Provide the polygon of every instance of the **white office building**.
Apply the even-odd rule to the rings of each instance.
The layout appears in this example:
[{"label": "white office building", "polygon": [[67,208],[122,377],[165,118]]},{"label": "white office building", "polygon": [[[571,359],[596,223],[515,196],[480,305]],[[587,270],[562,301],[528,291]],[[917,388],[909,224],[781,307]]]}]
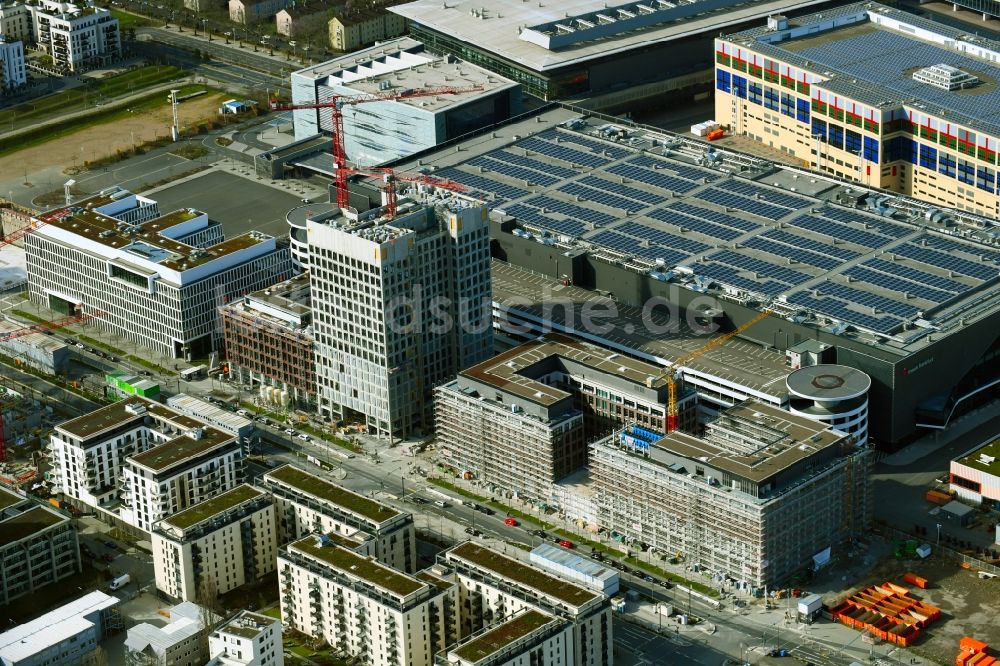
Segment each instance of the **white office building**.
[{"label": "white office building", "polygon": [[209,635],[208,647],[211,658],[207,666],[284,666],[284,660],[282,644],[282,625],[280,620],[249,611],[243,610]]},{"label": "white office building", "polygon": [[31,621],[14,627],[0,634],[0,663],[4,666],[78,666],[85,663],[86,659],[111,632],[122,627],[122,620],[117,607],[120,600],[101,591],[94,591],[67,603]]},{"label": "white office building", "polygon": [[200,605],[186,601],[171,607],[166,613],[168,622],[162,628],[146,622],[140,623],[128,629],[125,644],[125,656],[127,666],[203,666],[209,657],[203,640],[205,611]]},{"label": "white office building", "polygon": [[56,426],[50,438],[55,488],[74,504],[85,505],[110,514],[143,531],[149,532],[154,522],[219,494],[240,484],[243,474],[243,452],[238,439],[230,434],[150,400],[132,397]]},{"label": "white office building", "polygon": [[162,215],[156,202],[120,189],[111,189],[84,201],[40,215],[35,223],[40,227],[24,238],[30,299],[57,311],[99,314],[93,321],[100,327],[166,357],[202,357],[221,347],[223,333],[218,308],[231,300],[284,279],[293,273],[288,248],[270,236],[253,231],[224,241],[220,224],[210,221],[205,213],[188,207]]},{"label": "white office building", "polygon": [[277,519],[279,543],[285,544],[311,533],[331,534],[350,540],[350,548],[371,556],[387,566],[406,572],[413,572],[416,566],[416,541],[413,517],[388,505],[360,495],[292,465],[286,465],[265,473],[259,484],[273,496]]},{"label": "white office building", "polygon": [[242,485],[155,523],[152,532],[152,546],[156,585],[158,590],[171,599],[190,601],[217,594],[224,594],[247,583],[252,583],[274,570],[278,544],[274,506],[271,496],[248,485]]},{"label": "white office building", "polygon": [[0,32],[11,39],[21,39],[38,45],[51,57],[56,68],[74,72],[115,61],[121,57],[121,47],[118,20],[106,9],[87,4],[80,5],[52,0],[36,0],[31,3],[14,3],[0,9]]},{"label": "white office building", "polygon": [[0,30],[0,94],[12,91],[26,84],[27,80],[23,43],[19,40],[8,38]]},{"label": "white office building", "polygon": [[454,634],[457,614],[455,586],[438,579],[429,580],[402,573],[338,545],[324,535],[312,535],[282,548],[278,560],[281,611],[284,625],[310,636],[321,637],[337,650],[371,666],[431,666],[436,652],[447,645],[447,637]]},{"label": "white office building", "polygon": [[313,305],[318,401],[320,413],[340,420],[363,421],[369,434],[392,438],[433,428],[433,387],[492,354],[489,224],[485,207],[429,208],[402,201],[395,219],[379,217],[383,209],[308,222],[311,300]]},{"label": "white office building", "polygon": [[[346,98],[408,91],[428,87],[478,88],[460,93],[344,105],[343,112],[345,150],[349,160],[357,165],[370,166],[392,162],[485,127],[502,122],[520,113],[522,96],[519,84],[468,62],[430,53],[423,44],[408,37],[401,37],[294,72],[291,76],[293,102],[298,105],[328,101],[336,97]],[[330,109],[302,109],[293,112],[296,140],[305,139],[319,133],[332,134]]]}]

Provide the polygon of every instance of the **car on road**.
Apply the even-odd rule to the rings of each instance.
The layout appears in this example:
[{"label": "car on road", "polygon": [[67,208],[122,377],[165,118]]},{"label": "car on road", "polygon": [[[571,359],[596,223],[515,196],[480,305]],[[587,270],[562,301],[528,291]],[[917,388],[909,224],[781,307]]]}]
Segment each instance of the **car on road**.
[{"label": "car on road", "polygon": [[418,496],[412,496],[412,501],[417,504],[427,504],[428,500]]},{"label": "car on road", "polygon": [[641,578],[645,575],[643,571],[636,569],[632,569],[630,573],[634,576]]},{"label": "car on road", "polygon": [[474,507],[476,511],[478,511],[487,515],[492,515],[496,514],[494,510],[488,507],[478,504]]},{"label": "car on road", "polygon": [[291,436],[295,436],[296,432],[293,428],[288,428],[284,430],[284,434]]},{"label": "car on road", "polygon": [[628,572],[628,568],[624,563],[618,562],[614,562],[613,565],[615,568],[622,572]]},{"label": "car on road", "polygon": [[557,542],[559,543],[557,544],[564,548],[570,549],[574,548],[574,544],[573,542],[568,540],[563,539]]},{"label": "car on road", "polygon": [[308,442],[312,439],[309,435],[302,433],[297,433],[297,438],[303,441]]},{"label": "car on road", "polygon": [[86,544],[81,544],[80,549],[82,554],[88,558],[93,559],[95,555],[94,551]]},{"label": "car on road", "polygon": [[84,349],[85,348],[83,344],[81,343],[76,343],[75,346],[80,349]]},{"label": "car on road", "polygon": [[109,354],[107,357],[109,361],[113,362],[117,362],[119,360],[118,358],[114,356]]},{"label": "car on road", "polygon": [[307,198],[303,198],[301,199],[302,203],[307,203],[305,204],[311,203],[311,199]]},{"label": "car on road", "polygon": [[600,552],[596,551],[592,551],[589,555],[590,558],[598,561],[602,561],[605,559],[604,557]]},{"label": "car on road", "polygon": [[659,584],[666,589],[671,589],[673,586],[673,584],[666,580],[663,580],[659,582]]},{"label": "car on road", "polygon": [[115,557],[116,556],[110,553],[106,553],[102,555],[101,555],[100,559],[104,562],[106,563],[110,563],[114,561]]},{"label": "car on road", "polygon": [[531,532],[533,535],[543,539],[548,537],[547,533],[544,530],[540,529],[536,529]]},{"label": "car on road", "polygon": [[104,540],[102,543],[108,548],[113,550],[117,550],[118,549],[118,545],[113,541],[109,539],[108,540]]},{"label": "car on road", "polygon": [[650,575],[645,575],[643,578],[644,581],[650,583],[656,583],[656,580]]},{"label": "car on road", "polygon": [[239,409],[236,413],[240,416],[246,417],[248,414],[247,410],[243,409]]},{"label": "car on road", "polygon": [[514,527],[518,525],[518,521],[515,519],[511,517],[507,517],[504,521],[505,525],[509,526]]},{"label": "car on road", "polygon": [[471,527],[468,527],[464,532],[472,536],[477,537],[481,535],[483,533],[479,530]]}]

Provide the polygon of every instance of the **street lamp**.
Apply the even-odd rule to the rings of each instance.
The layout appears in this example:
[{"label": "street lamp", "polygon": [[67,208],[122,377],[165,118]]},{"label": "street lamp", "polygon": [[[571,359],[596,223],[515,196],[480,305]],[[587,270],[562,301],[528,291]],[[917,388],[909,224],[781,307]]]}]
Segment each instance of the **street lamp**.
[{"label": "street lamp", "polygon": [[942,525],[939,523],[936,524],[937,534],[937,540],[936,542],[938,546],[940,543],[940,533]]}]

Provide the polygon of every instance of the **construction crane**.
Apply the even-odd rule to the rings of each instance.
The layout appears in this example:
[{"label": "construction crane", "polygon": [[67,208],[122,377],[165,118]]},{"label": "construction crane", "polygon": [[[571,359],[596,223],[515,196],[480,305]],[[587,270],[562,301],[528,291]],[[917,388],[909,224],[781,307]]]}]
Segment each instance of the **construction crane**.
[{"label": "construction crane", "polygon": [[[347,159],[344,141],[343,116],[343,106],[383,101],[399,101],[413,98],[481,91],[483,87],[479,85],[460,87],[455,86],[441,87],[429,87],[413,89],[390,90],[381,92],[347,96],[337,95],[326,101],[312,104],[290,104],[282,103],[275,99],[270,100],[269,106],[272,111],[284,111],[330,109],[331,113],[334,176],[338,207],[345,210],[348,206],[347,177],[353,171],[347,167]],[[395,174],[396,180],[404,180],[400,175]],[[391,190],[391,179],[387,184],[387,188]]]},{"label": "construction crane", "polygon": [[[34,333],[41,333],[61,329],[67,326],[84,322],[97,317],[103,316],[103,312],[97,312],[90,314],[78,313],[54,320],[45,321],[5,333],[0,334],[0,342],[5,342]],[[6,462],[6,441],[4,417],[4,405],[0,400],[0,463]]]},{"label": "construction crane", "polygon": [[675,360],[664,372],[661,376],[667,379],[668,389],[667,432],[676,431],[678,418],[677,393],[677,380],[681,367],[723,344],[734,337],[739,335],[771,315],[769,309],[761,312],[743,324],[733,330],[711,339],[703,346]]},{"label": "construction crane", "polygon": [[395,187],[395,182],[404,182],[430,186],[457,192],[465,192],[469,189],[462,184],[451,180],[417,173],[399,172],[387,167],[364,167],[362,168],[344,168],[348,175],[363,175],[380,178],[383,183],[383,190],[386,199],[385,203],[389,218],[395,217],[397,206],[397,195]]},{"label": "construction crane", "polygon": [[53,221],[54,221],[73,214],[69,207],[63,207],[38,216],[31,216],[27,224],[5,235],[0,228],[0,248],[7,245],[11,245],[22,239],[26,235]]}]

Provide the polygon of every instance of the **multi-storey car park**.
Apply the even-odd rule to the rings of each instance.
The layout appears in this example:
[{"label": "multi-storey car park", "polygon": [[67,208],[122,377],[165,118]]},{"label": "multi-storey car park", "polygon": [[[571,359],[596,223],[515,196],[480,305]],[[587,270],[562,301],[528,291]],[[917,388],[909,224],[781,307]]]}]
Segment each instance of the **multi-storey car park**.
[{"label": "multi-storey car park", "polygon": [[592,445],[590,470],[595,489],[595,501],[602,526],[634,546],[667,554],[681,553],[687,561],[700,564],[720,580],[724,578],[756,587],[778,583],[808,566],[825,563],[833,552],[866,532],[871,522],[870,449],[856,447],[855,438],[816,421],[753,400],[729,409],[707,424],[703,437],[677,431],[649,444],[619,432]]},{"label": "multi-storey car park", "polygon": [[[493,130],[401,166],[461,182],[492,209],[493,256],[506,261],[493,270],[495,313],[513,313],[514,323],[565,329],[566,308],[543,309],[547,300],[566,295],[577,323],[572,331],[608,347],[666,365],[711,340],[683,322],[675,332],[654,332],[641,321],[641,308],[656,297],[730,330],[766,310],[773,314],[728,343],[684,364],[682,375],[705,399],[732,404],[750,396],[778,405],[788,403],[784,354],[795,355],[806,340],[823,348],[822,361],[857,368],[870,375],[870,436],[882,447],[897,447],[928,429],[945,427],[953,416],[990,395],[989,388],[1000,383],[1000,252],[990,220],[962,211],[938,209],[920,201],[842,183],[822,175],[723,150],[712,150],[693,140],[593,118],[562,108]],[[609,330],[584,329],[576,316],[586,304],[614,308]],[[512,322],[500,315],[495,323],[502,330]]]},{"label": "multi-storey car park", "polygon": [[156,202],[115,187],[76,204],[44,213],[31,222],[36,228],[24,237],[30,299],[59,311],[95,314],[98,325],[125,339],[169,357],[202,357],[221,347],[223,334],[217,309],[226,303],[292,275],[289,249],[273,237],[253,231],[225,240],[221,225],[209,219],[205,213],[188,207],[162,215]]},{"label": "multi-storey car park", "polygon": [[680,89],[689,90],[709,84],[710,61],[706,54],[712,39],[721,29],[749,26],[773,13],[789,12],[819,4],[816,0],[778,0],[767,2],[741,2],[737,0],[700,0],[678,4],[664,0],[612,2],[601,0],[551,0],[540,4],[511,0],[495,0],[487,5],[471,0],[443,3],[432,0],[419,0],[389,8],[409,21],[410,34],[436,52],[450,53],[520,83],[526,92],[548,100],[588,94],[606,94],[605,105],[620,105],[624,102]]},{"label": "multi-storey car park", "polygon": [[999,43],[935,21],[868,1],[797,18],[773,17],[764,25],[718,38],[715,42],[716,70],[716,119],[736,134],[747,135],[801,159],[817,170],[909,195],[939,206],[950,206],[995,218],[1000,216],[998,157],[1000,138]]}]

